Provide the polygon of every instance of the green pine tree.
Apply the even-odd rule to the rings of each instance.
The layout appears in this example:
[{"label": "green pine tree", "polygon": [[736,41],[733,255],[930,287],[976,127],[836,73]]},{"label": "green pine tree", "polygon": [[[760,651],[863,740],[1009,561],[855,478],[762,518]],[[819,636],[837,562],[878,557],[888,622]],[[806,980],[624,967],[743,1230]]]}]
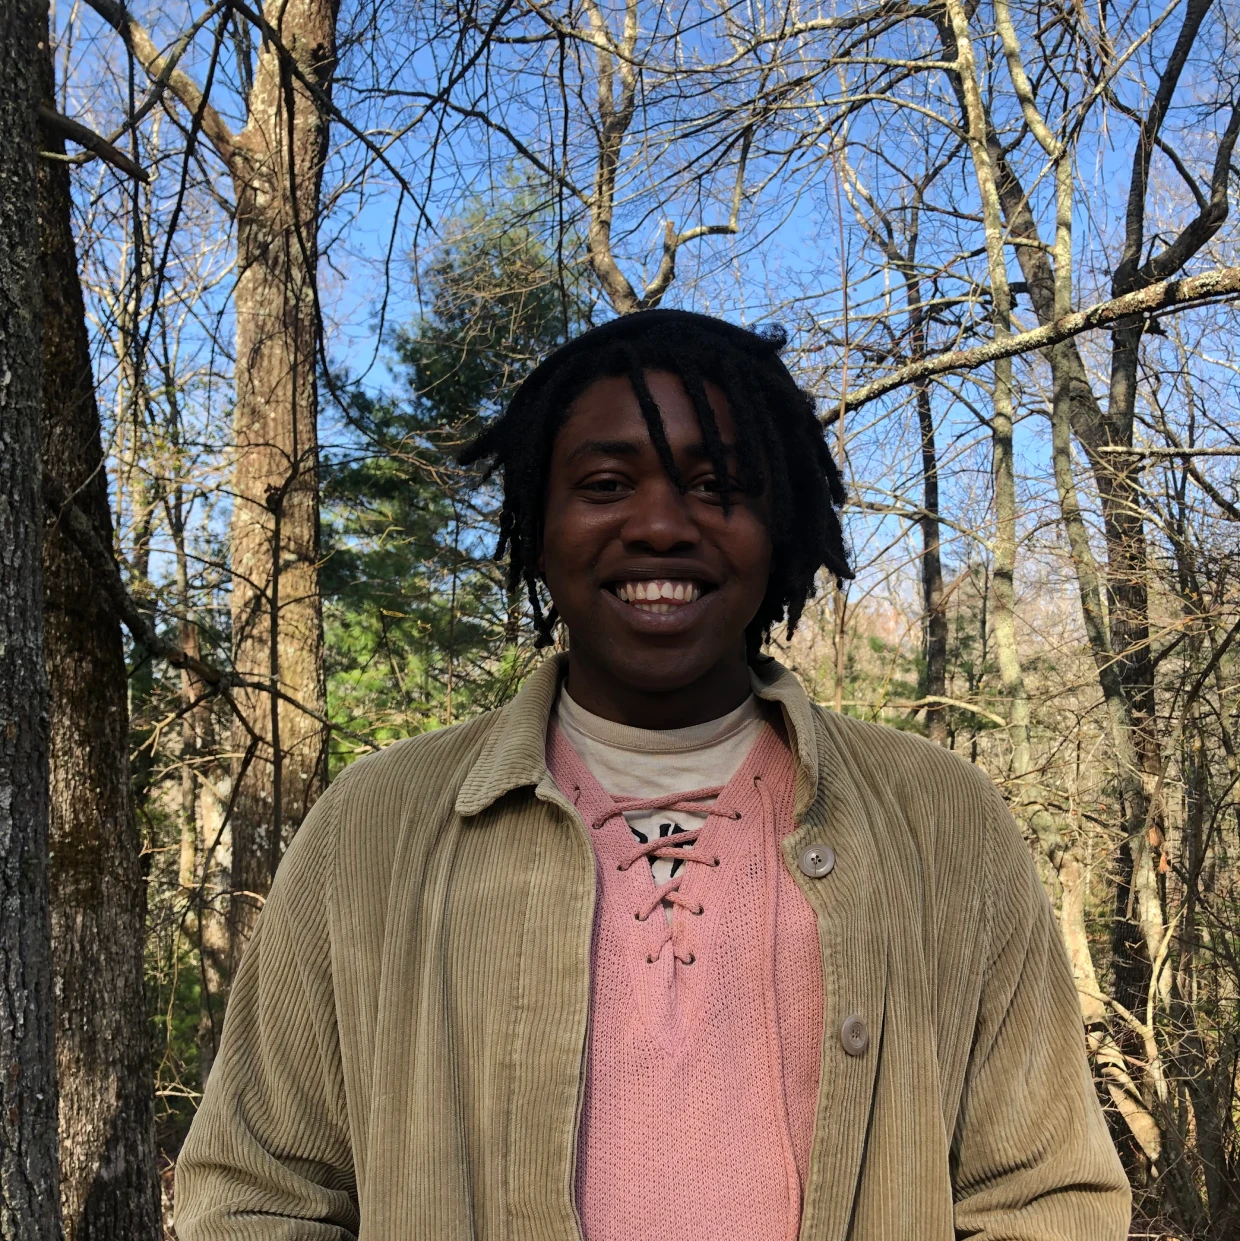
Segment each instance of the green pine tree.
[{"label": "green pine tree", "polygon": [[[521,620],[521,602],[507,591],[502,570],[491,558],[497,538],[498,490],[455,464],[455,452],[493,415],[538,360],[583,324],[587,309],[578,289],[562,275],[541,239],[543,219],[520,196],[508,202],[480,204],[455,222],[441,251],[421,276],[429,310],[390,340],[401,391],[372,396],[353,389],[348,402],[348,444],[324,457],[326,635],[331,716],[344,727],[381,743],[444,725],[499,704],[512,695],[533,660],[532,642]],[[337,769],[359,751],[356,741],[337,736],[333,764]]]}]

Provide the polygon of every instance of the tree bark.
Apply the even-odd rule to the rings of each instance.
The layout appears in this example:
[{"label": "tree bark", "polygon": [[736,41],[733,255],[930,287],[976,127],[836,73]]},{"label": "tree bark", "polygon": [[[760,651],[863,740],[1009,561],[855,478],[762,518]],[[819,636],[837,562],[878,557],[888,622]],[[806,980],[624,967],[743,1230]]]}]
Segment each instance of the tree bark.
[{"label": "tree bark", "polygon": [[[41,158],[37,171],[43,313],[43,481],[48,520],[43,544],[45,657],[50,693],[49,732],[52,936],[56,1002],[56,1058],[60,1095],[60,1202],[67,1241],[158,1238],[161,1230],[153,1135],[153,1079],[143,980],[146,893],[130,790],[127,683],[120,624],[88,562],[58,517],[61,506],[76,504],[105,548],[113,543],[101,433],[71,221],[69,165]],[[45,103],[54,105],[53,56],[46,26],[40,66]],[[41,150],[63,155],[63,140],[43,127]]]},{"label": "tree bark", "polygon": [[48,869],[47,685],[43,657],[40,467],[42,377],[36,196],[37,110],[40,94],[39,62],[40,6],[28,0],[7,0],[0,9],[0,637],[0,1237],[7,1241],[55,1241],[59,1236],[55,1061],[53,1051],[53,1001]]},{"label": "tree bark", "polygon": [[[237,195],[238,276],[234,297],[237,331],[234,503],[231,538],[233,652],[236,670],[321,713],[325,703],[320,592],[316,357],[319,325],[316,293],[317,233],[322,173],[327,151],[329,118],[274,47],[266,40],[257,60],[246,128],[235,141],[232,172]],[[264,749],[241,781],[233,817],[231,955],[234,967],[253,927],[288,835],[295,831],[326,783],[326,734],[322,725],[288,701],[252,689],[236,695],[247,725],[262,738]],[[327,93],[335,65],[336,4],[329,0],[271,2],[263,12],[306,79]],[[252,734],[239,722],[234,732],[234,753],[243,754]]]}]

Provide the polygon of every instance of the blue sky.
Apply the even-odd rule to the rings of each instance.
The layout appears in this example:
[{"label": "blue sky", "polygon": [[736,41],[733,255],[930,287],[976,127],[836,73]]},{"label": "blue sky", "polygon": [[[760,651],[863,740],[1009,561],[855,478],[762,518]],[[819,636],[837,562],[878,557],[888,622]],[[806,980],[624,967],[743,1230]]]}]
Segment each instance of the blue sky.
[{"label": "blue sky", "polygon": [[[323,229],[322,287],[329,359],[375,391],[394,382],[376,326],[385,293],[387,326],[408,323],[420,311],[414,272],[434,251],[436,227],[474,199],[494,193],[514,168],[512,148],[475,125],[439,134],[425,121],[391,147],[392,158],[426,206],[430,228],[406,196],[392,232],[400,194],[391,173],[372,166],[358,179],[366,158],[360,142],[337,123],[327,186],[353,185],[337,202]],[[766,321],[772,312],[794,329],[839,321],[841,273],[848,258],[853,313],[884,291],[885,279],[845,203],[842,249],[835,173],[824,149],[806,145],[762,196],[745,201],[739,237],[710,237],[684,246],[666,303],[704,309],[748,322]],[[342,18],[343,59],[335,98],[353,122],[376,140],[410,122],[427,87],[453,52],[450,28],[430,42],[423,38],[427,11],[401,2],[367,9],[346,5]],[[1081,300],[1106,295],[1133,144],[1133,125],[1113,111],[1096,110],[1080,144],[1076,230]],[[691,191],[657,189],[670,158],[665,154],[633,172],[632,201],[618,211],[623,264],[635,283],[658,259],[663,219],[670,214],[680,228],[726,216],[732,164],[724,161],[701,204]],[[855,494],[880,498],[894,490],[916,498],[917,441],[911,425],[898,398],[851,416],[850,464]],[[128,84],[117,38],[87,9],[75,13],[67,108],[107,132],[122,116]],[[941,388],[936,391],[946,510],[984,528],[989,457],[978,415]],[[490,95],[475,83],[472,103],[489,109],[549,160],[564,118],[561,99],[539,93],[535,62],[518,74],[514,52],[493,59]],[[229,319],[227,278],[196,299],[183,355],[221,378],[198,388],[204,428],[226,424]],[[1046,381],[1037,364],[1017,371],[1032,387],[1016,440],[1028,529],[1039,527],[1048,511],[1048,457],[1038,384]],[[1217,71],[1208,59],[1191,65],[1167,130],[1192,165],[1204,168],[1218,116],[1203,109]],[[909,130],[889,108],[881,121],[856,122],[853,137],[870,137],[875,150],[857,166],[877,194],[895,204]],[[123,209],[126,189],[95,165],[77,176],[81,223],[97,231],[104,208]],[[1144,60],[1163,63],[1180,18],[1175,12],[1116,86],[1122,100],[1139,107],[1151,81]],[[235,128],[245,123],[230,46],[225,40],[214,72],[212,100]],[[569,98],[571,172],[580,185],[590,183],[592,151],[580,103]],[[1186,216],[1183,194],[1165,160],[1155,166],[1164,187],[1151,200],[1172,227]],[[169,45],[199,3],[151,9],[152,35]],[[155,193],[166,223],[183,169],[171,142],[169,161],[158,166]],[[114,224],[95,242],[89,259],[98,274],[128,261]],[[208,24],[184,59],[189,72],[204,82],[214,42]],[[833,363],[825,372],[806,372],[826,398],[839,389],[841,359],[837,350],[805,359]],[[853,518],[855,536],[877,549],[894,537],[892,522]],[[653,106],[651,128],[632,136],[653,148],[682,103]],[[930,268],[952,255],[948,233],[923,239],[922,258]],[[949,191],[959,209],[977,211],[967,165]],[[100,330],[98,356],[105,399],[116,369]],[[201,204],[202,226],[227,242],[228,220]],[[980,372],[961,389],[985,413],[987,374]],[[208,154],[204,172],[227,197],[220,163]],[[1097,333],[1082,345],[1102,367],[1106,337]],[[1161,9],[1138,4],[1128,11],[1133,30]],[[329,442],[339,428],[325,399],[322,433]],[[1045,229],[1047,183],[1034,191]],[[992,79],[999,96],[1010,89],[1001,66]],[[960,542],[949,551],[958,560],[978,549]],[[1027,299],[1016,308],[1024,326],[1032,324]],[[858,383],[858,355],[850,358],[850,383]],[[64,33],[70,11],[60,8],[55,18]],[[139,101],[147,85],[137,76],[134,85]],[[964,269],[983,275],[976,257]],[[707,56],[706,33],[695,48]],[[1020,277],[1009,254],[1011,279]],[[1215,377],[1230,392],[1231,379]]]}]

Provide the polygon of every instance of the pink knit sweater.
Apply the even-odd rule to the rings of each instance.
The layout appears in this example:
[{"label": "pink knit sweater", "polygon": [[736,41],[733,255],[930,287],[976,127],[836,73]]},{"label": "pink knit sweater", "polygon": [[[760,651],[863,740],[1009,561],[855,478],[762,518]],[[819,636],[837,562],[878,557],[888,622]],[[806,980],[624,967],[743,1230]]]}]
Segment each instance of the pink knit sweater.
[{"label": "pink knit sweater", "polygon": [[[592,1000],[586,1083],[580,1129],[576,1194],[586,1241],[734,1241],[795,1241],[818,1090],[823,1003],[821,963],[815,916],[780,859],[778,843],[793,827],[794,760],[782,736],[768,726],[727,786],[648,801],[609,797],[553,724],[548,736],[548,765],[559,787],[573,800],[590,829],[597,861],[598,897],[592,952]],[[656,807],[698,810],[717,792],[715,804],[701,830],[637,847],[620,811]],[[650,854],[684,859],[676,878],[657,888],[646,860]],[[674,906],[670,927],[659,904],[665,898]]]}]

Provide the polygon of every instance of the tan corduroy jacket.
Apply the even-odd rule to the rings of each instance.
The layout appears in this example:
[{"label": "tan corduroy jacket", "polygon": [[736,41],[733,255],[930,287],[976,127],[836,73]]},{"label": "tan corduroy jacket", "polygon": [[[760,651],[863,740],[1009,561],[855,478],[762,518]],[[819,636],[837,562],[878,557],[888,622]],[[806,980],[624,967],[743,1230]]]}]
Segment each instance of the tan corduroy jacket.
[{"label": "tan corduroy jacket", "polygon": [[[176,1220],[180,1241],[335,1241],[572,1241],[580,1236],[572,1186],[589,1010],[589,956],[595,893],[595,859],[583,823],[547,775],[543,742],[563,663],[549,659],[507,707],[460,726],[405,741],[351,766],[319,801],[286,855],[231,996],[221,1051],[177,1168]],[[825,991],[821,1083],[800,1235],[803,1241],[1117,1241],[1126,1235],[1130,1196],[1090,1082],[1074,986],[1050,908],[1025,844],[994,787],[978,770],[923,740],[813,707],[792,674],[772,663],[755,672],[755,691],[781,708],[797,760],[796,830],[784,842],[784,859],[818,917]],[[820,841],[836,850],[836,867],[823,879],[806,878],[796,864],[802,848]],[[871,1037],[863,1055],[845,1053],[839,1031],[848,1016],[861,1017]]]}]

